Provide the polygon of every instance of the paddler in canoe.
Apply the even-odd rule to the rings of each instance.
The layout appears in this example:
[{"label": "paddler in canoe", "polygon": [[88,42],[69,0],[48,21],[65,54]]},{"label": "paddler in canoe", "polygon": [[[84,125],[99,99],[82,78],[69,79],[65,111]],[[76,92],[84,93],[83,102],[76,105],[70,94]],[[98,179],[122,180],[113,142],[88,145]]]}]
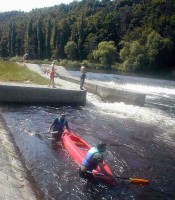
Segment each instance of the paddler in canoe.
[{"label": "paddler in canoe", "polygon": [[71,134],[70,128],[67,120],[66,119],[66,114],[64,111],[61,115],[61,117],[56,118],[51,125],[48,131],[48,132],[52,134],[53,138],[57,140],[60,140],[62,135],[64,131],[65,126],[66,128],[69,132]]},{"label": "paddler in canoe", "polygon": [[99,165],[101,172],[102,173],[107,176],[115,180],[115,178],[104,169],[103,164],[103,160],[104,160],[102,152],[103,154],[106,150],[106,143],[101,143],[96,146],[97,147],[92,147],[86,154],[84,159],[83,160],[81,166],[80,164],[79,173],[80,177],[85,179],[92,180],[94,179],[94,173],[93,175],[92,170],[95,170]]}]

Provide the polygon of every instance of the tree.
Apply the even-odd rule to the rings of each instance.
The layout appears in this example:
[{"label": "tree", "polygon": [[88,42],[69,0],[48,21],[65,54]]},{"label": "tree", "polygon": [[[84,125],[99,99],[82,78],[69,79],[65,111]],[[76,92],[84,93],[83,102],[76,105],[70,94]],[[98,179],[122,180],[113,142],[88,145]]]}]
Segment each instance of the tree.
[{"label": "tree", "polygon": [[24,47],[24,40],[25,36],[26,26],[24,23],[24,22],[20,23],[19,22],[18,27],[16,39],[16,45],[17,51],[16,49],[16,54],[20,56],[20,55],[24,55],[25,52]]},{"label": "tree", "polygon": [[39,17],[37,24],[37,43],[38,57],[40,60],[43,56],[44,50],[43,45],[44,47],[43,43],[44,39],[43,41],[42,26],[42,22],[40,18]]},{"label": "tree", "polygon": [[8,50],[7,52],[8,47],[7,49],[8,43],[7,38],[6,37],[2,37],[0,43],[0,56],[5,57],[9,56],[8,55]]},{"label": "tree", "polygon": [[45,57],[48,59],[50,59],[51,55],[51,49],[50,45],[51,35],[51,22],[49,18],[46,25],[46,29],[45,42]]},{"label": "tree", "polygon": [[59,53],[58,51],[60,58],[64,58],[65,56],[64,51],[64,47],[69,39],[71,35],[71,30],[69,25],[66,20],[63,19],[60,24],[59,27],[60,25],[60,30],[59,28],[60,33],[59,35],[60,39],[59,48]]},{"label": "tree", "polygon": [[73,41],[69,41],[68,43],[67,41],[66,47],[65,45],[64,50],[68,58],[68,59],[75,60],[77,57],[77,46],[75,42]]},{"label": "tree", "polygon": [[122,50],[121,48],[119,55],[122,62],[123,61],[121,69],[124,71],[137,71],[144,68],[146,64],[146,60],[147,58],[145,54],[145,50],[144,46],[142,46],[138,41],[134,41],[130,43],[128,42],[122,42],[123,46]]},{"label": "tree", "polygon": [[149,59],[149,62],[152,68],[157,68],[161,69],[166,67],[165,66],[169,63],[171,56],[172,58],[173,44],[168,38],[163,38],[160,34],[155,31],[152,31],[148,36],[146,45],[147,55]]},{"label": "tree", "polygon": [[155,31],[152,31],[147,37],[146,43],[145,45],[141,45],[139,41],[127,42],[123,42],[123,48],[121,49],[119,54],[120,56],[121,61],[123,61],[121,69],[125,71],[134,71],[143,70],[148,72],[156,69],[163,70],[161,69],[166,69],[165,67],[167,66],[170,61],[172,56],[173,46],[172,42],[167,38],[163,38],[160,34]]},{"label": "tree", "polygon": [[114,41],[112,41],[106,42],[108,41],[103,41],[98,44],[98,50],[94,50],[93,53],[94,58],[100,61],[101,63],[101,64],[105,65],[105,68],[110,69],[111,69],[111,65],[115,62],[117,54],[117,50],[115,46]]},{"label": "tree", "polygon": [[77,40],[78,48],[78,54],[79,60],[82,60],[84,57],[84,55],[83,48],[84,50],[83,46],[85,41],[86,35],[86,23],[84,14],[82,13],[80,16],[79,20],[78,18],[77,27],[77,32],[78,42]]},{"label": "tree", "polygon": [[84,50],[86,54],[90,60],[93,59],[93,55],[92,54],[93,50],[95,50],[97,45],[97,38],[96,34],[90,33],[86,38],[86,40],[84,44]]},{"label": "tree", "polygon": [[54,21],[54,23],[51,34],[50,47],[51,45],[51,55],[53,59],[57,59],[58,57],[58,39],[59,37],[57,25],[56,21]]}]

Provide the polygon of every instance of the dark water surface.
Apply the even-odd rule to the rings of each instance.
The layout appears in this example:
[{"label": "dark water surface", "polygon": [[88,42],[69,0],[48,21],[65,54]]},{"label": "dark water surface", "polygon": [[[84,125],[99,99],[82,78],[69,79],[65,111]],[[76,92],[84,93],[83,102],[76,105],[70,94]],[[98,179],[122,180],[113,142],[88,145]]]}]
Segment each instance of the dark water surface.
[{"label": "dark water surface", "polygon": [[[1,112],[7,123],[25,160],[25,163],[44,195],[44,200],[76,200],[80,199],[87,200],[108,200],[112,199],[125,200],[164,200],[175,199],[175,132],[175,82],[142,78],[130,77],[115,75],[87,73],[88,79],[115,87],[119,87],[146,93],[147,95],[145,106],[141,107],[130,105],[126,105],[122,102],[110,103],[103,103],[96,95],[88,94],[86,107],[58,107],[18,106],[1,106]],[[148,179],[152,181],[148,187],[142,187],[135,185],[123,180],[118,179],[118,184],[115,188],[101,183],[88,183],[78,177],[78,167],[59,143],[54,142],[47,132],[51,123],[64,109],[67,113],[67,117],[72,131],[92,145],[96,145],[100,141],[104,141],[108,143],[108,148],[105,157],[115,175],[126,177],[135,177]],[[71,72],[72,75],[79,76],[79,72]]]}]

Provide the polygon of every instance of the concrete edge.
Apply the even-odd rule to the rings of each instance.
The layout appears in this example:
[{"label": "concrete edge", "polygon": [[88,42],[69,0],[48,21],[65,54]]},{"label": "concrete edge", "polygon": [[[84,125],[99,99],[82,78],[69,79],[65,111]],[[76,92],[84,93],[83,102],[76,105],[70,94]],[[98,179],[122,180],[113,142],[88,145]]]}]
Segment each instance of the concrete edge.
[{"label": "concrete edge", "polygon": [[[114,102],[118,102],[122,101],[127,104],[130,104],[140,106],[144,106],[146,97],[146,95],[147,94],[135,92],[137,91],[124,90],[120,88],[116,89],[110,87],[102,86],[92,83],[91,82],[86,80],[84,86],[87,91],[99,96],[102,100],[107,101]],[[64,80],[72,82],[77,84],[79,83],[79,79],[75,77],[67,76],[63,76],[58,74],[59,78]],[[110,93],[109,95],[109,91],[111,91]]]},{"label": "concrete edge", "polygon": [[3,134],[2,144],[6,151],[14,173],[16,178],[18,181],[20,185],[20,190],[25,200],[37,200],[41,199],[42,194],[39,194],[39,192],[36,187],[36,183],[34,179],[32,178],[25,165],[20,154],[19,150],[17,146],[14,138],[12,134],[8,129],[8,127],[6,127],[6,124],[4,119],[2,115],[0,113],[0,133]]}]

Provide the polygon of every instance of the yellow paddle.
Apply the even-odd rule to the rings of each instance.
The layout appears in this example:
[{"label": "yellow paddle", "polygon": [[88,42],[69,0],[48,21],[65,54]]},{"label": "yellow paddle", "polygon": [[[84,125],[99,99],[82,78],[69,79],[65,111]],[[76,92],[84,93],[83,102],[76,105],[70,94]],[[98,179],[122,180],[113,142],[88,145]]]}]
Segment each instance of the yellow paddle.
[{"label": "yellow paddle", "polygon": [[[129,181],[134,184],[140,185],[141,186],[145,186],[149,184],[150,182],[150,180],[137,178],[129,178],[117,176],[114,176],[115,178],[128,180]],[[91,173],[95,175],[96,176],[105,176],[105,174],[101,173],[93,173],[89,171],[86,172]]]},{"label": "yellow paddle", "polygon": [[150,182],[150,181],[146,179],[134,178],[127,178],[123,177],[115,176],[115,178],[124,179],[130,181],[131,183],[140,185],[145,186],[149,184]]}]

